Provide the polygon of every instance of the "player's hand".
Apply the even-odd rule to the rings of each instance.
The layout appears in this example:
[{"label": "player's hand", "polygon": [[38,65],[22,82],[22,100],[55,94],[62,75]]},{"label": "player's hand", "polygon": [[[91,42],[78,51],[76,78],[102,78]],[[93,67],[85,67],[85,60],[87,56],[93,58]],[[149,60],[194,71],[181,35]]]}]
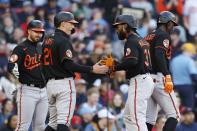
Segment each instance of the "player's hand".
[{"label": "player's hand", "polygon": [[109,67],[108,67],[104,65],[99,65],[99,63],[95,63],[97,64],[93,65],[93,71],[92,72],[96,74],[107,74],[108,70],[109,72]]},{"label": "player's hand", "polygon": [[164,89],[166,93],[171,93],[173,90],[173,83],[170,75],[166,75],[164,78]]},{"label": "player's hand", "polygon": [[19,77],[18,64],[16,62],[13,69],[12,68],[12,73],[14,76],[15,77],[18,79]]},{"label": "player's hand", "polygon": [[111,79],[112,77],[113,79],[115,71],[114,67],[115,65],[115,61],[112,56],[111,54],[106,57],[102,58],[99,62],[100,65],[107,65],[105,66],[109,67],[109,69],[108,73]]},{"label": "player's hand", "polygon": [[102,58],[99,62],[99,64],[108,66],[109,67],[113,66],[114,64],[114,60],[111,54],[107,56]]}]

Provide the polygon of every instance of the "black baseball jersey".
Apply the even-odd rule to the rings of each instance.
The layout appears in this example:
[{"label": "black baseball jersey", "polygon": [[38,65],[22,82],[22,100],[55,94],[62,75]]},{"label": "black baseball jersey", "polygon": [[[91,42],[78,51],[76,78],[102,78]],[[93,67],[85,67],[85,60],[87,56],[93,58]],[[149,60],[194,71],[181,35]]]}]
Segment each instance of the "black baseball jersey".
[{"label": "black baseball jersey", "polygon": [[136,34],[133,34],[129,36],[125,44],[124,49],[124,55],[123,59],[121,63],[116,65],[115,68],[116,71],[120,70],[124,70],[126,71],[126,75],[127,79],[129,79],[139,74],[144,74],[150,71],[151,69],[151,63],[149,51],[149,43],[148,43],[142,38]]},{"label": "black baseball jersey", "polygon": [[162,72],[164,76],[165,75],[171,74],[169,72],[169,61],[171,57],[171,42],[170,35],[166,32],[165,32],[158,28],[158,29],[154,31],[147,36],[146,35],[145,40],[149,42],[150,44],[150,49],[152,64],[152,73]]},{"label": "black baseball jersey", "polygon": [[83,66],[79,65],[73,62],[73,55],[74,53],[73,48],[68,35],[62,31],[58,29],[56,29],[54,34],[51,35],[46,38],[45,39],[43,45],[43,55],[42,57],[43,65],[45,76],[47,79],[56,78],[61,78],[74,77],[74,72],[91,72],[92,68],[93,67]]},{"label": "black baseball jersey", "polygon": [[42,49],[41,45],[36,42],[32,42],[27,39],[22,43],[15,47],[9,60],[8,67],[9,71],[11,72],[14,67],[15,62],[16,63],[18,64],[19,78],[19,82],[21,82],[23,84],[44,84],[45,79],[42,73],[41,57]]}]

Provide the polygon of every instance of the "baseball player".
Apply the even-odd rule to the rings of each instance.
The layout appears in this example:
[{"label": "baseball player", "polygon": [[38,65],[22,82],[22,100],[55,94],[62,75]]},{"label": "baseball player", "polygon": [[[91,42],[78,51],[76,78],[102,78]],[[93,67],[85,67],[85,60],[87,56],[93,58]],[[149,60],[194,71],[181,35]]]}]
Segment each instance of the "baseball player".
[{"label": "baseball player", "polygon": [[45,130],[46,131],[68,131],[69,129],[70,121],[73,115],[74,110],[76,101],[76,92],[73,78],[74,76],[74,72],[95,73],[104,74],[108,71],[108,67],[103,65],[95,64],[94,66],[83,66],[73,62],[73,48],[69,36],[73,34],[75,30],[75,26],[78,22],[74,18],[73,14],[69,12],[59,12],[54,18],[54,24],[56,28],[55,33],[46,38],[43,44],[43,60],[45,75],[48,81],[47,84],[47,90],[49,102],[49,108],[50,118],[49,123]]},{"label": "baseball player", "polygon": [[28,25],[27,33],[28,33],[27,39],[22,43],[15,47],[9,60],[8,69],[13,75],[19,79],[19,81],[22,85],[17,91],[17,100],[18,122],[16,130],[17,131],[28,131],[29,128],[32,121],[32,130],[35,131],[43,131],[45,127],[45,122],[48,110],[48,103],[47,94],[45,86],[45,80],[41,67],[41,61],[40,61],[42,49],[41,50],[41,45],[39,44],[44,35],[44,31],[43,24],[41,21],[37,20],[32,20]]},{"label": "baseball player", "polygon": [[149,52],[149,44],[138,35],[136,31],[137,27],[137,22],[135,18],[133,16],[129,15],[119,15],[116,19],[114,24],[113,25],[115,28],[117,32],[118,36],[120,40],[125,40],[123,61],[120,63],[115,65],[112,69],[115,71],[125,70],[126,72],[126,77],[130,80],[130,84],[128,92],[128,99],[126,103],[124,114],[124,119],[126,126],[126,130],[129,131],[149,131],[147,130],[146,121],[146,114],[147,102],[153,91],[154,84],[150,74],[147,73],[151,70],[151,64]]},{"label": "baseball player", "polygon": [[175,15],[168,11],[163,11],[165,12],[161,12],[158,18],[157,23],[157,29],[151,33],[147,36],[145,38],[150,44],[151,57],[153,70],[152,71],[152,75],[151,75],[155,82],[155,86],[152,97],[150,99],[148,103],[147,114],[147,125],[149,129],[149,131],[151,131],[152,127],[155,123],[157,116],[158,111],[157,110],[157,104],[159,104],[166,114],[168,119],[167,120],[163,129],[163,131],[174,131],[177,123],[178,122],[179,112],[177,107],[175,95],[173,91],[173,85],[171,77],[169,70],[169,62],[171,55],[171,47],[170,32],[173,28],[173,27],[177,25]]}]

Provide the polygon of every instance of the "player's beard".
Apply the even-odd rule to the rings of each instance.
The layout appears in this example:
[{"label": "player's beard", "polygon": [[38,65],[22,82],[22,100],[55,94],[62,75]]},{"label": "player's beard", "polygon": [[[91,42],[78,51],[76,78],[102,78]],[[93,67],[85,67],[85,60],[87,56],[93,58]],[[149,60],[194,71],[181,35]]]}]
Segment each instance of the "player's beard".
[{"label": "player's beard", "polygon": [[120,40],[124,40],[126,38],[126,34],[122,32],[117,32],[118,37]]},{"label": "player's beard", "polygon": [[75,28],[71,29],[71,34],[74,34],[75,32]]}]

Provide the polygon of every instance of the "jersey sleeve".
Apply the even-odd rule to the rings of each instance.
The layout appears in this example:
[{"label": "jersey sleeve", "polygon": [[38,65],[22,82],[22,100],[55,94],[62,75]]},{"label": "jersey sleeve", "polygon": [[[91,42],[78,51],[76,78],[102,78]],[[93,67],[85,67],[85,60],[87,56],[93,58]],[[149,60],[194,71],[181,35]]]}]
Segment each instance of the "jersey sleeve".
[{"label": "jersey sleeve", "polygon": [[131,58],[134,59],[138,60],[139,53],[138,44],[130,42],[126,43],[124,54],[123,60]]},{"label": "jersey sleeve", "polygon": [[132,66],[136,65],[138,61],[139,53],[138,45],[136,43],[132,43],[128,42],[130,43],[126,43],[124,54],[124,56],[122,62],[116,65],[115,68],[116,71],[125,70]]},{"label": "jersey sleeve", "polygon": [[73,56],[73,49],[71,44],[70,41],[65,39],[66,40],[64,40],[60,42],[59,43],[59,54],[61,61],[61,62],[65,59],[67,59],[72,60]]},{"label": "jersey sleeve", "polygon": [[16,47],[15,47],[9,59],[8,66],[8,70],[11,74],[13,68],[15,67],[15,63],[18,63],[16,64],[21,65],[23,61],[24,51],[25,49],[22,48],[24,47],[18,46]]},{"label": "jersey sleeve", "polygon": [[155,40],[155,48],[157,49],[161,49],[165,51],[166,52],[170,47],[170,38],[167,34],[163,34],[155,37],[159,37]]},{"label": "jersey sleeve", "polygon": [[25,48],[22,47],[22,46],[19,46],[15,47],[9,59],[9,63],[17,63],[19,66],[21,64],[23,60],[24,52]]},{"label": "jersey sleeve", "polygon": [[164,34],[163,34],[159,36],[157,36],[157,40],[155,42],[155,47],[154,45],[155,50],[155,54],[154,55],[156,59],[159,70],[165,75],[168,75],[169,73],[169,71],[167,61],[168,58],[167,57],[168,52],[171,47],[170,46],[170,39],[168,35]]}]

